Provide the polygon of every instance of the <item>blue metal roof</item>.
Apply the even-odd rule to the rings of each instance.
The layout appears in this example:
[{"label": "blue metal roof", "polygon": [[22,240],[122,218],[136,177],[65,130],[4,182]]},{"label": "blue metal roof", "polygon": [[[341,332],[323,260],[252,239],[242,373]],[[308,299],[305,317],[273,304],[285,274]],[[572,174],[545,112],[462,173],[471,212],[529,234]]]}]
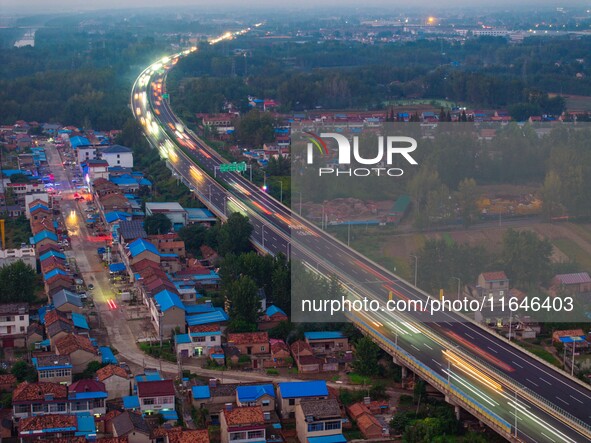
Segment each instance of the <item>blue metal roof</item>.
[{"label": "blue metal roof", "polygon": [[160,374],[158,373],[149,373],[151,374],[146,374],[135,376],[136,382],[145,381],[159,381],[163,380]]},{"label": "blue metal roof", "polygon": [[164,419],[168,421],[171,420],[178,420],[178,413],[174,410],[161,410],[160,413]]},{"label": "blue metal roof", "polygon": [[114,263],[109,265],[109,271],[113,273],[117,272],[121,272],[126,270],[126,267],[124,263],[120,262],[118,263]]},{"label": "blue metal roof", "polygon": [[206,386],[192,386],[191,391],[192,389],[192,397],[197,400],[200,399],[208,399],[211,397],[210,392],[209,386],[205,385]]},{"label": "blue metal roof", "polygon": [[280,313],[278,314],[286,315],[284,311],[278,307],[274,305],[272,305],[268,307],[266,311],[266,315],[270,316]]},{"label": "blue metal roof", "polygon": [[227,314],[222,308],[216,308],[213,312],[201,314],[186,316],[187,325],[191,326],[207,324],[221,322],[230,320]]},{"label": "blue metal roof", "polygon": [[44,280],[47,280],[59,274],[60,275],[68,276],[68,273],[58,268],[56,268],[43,275]]},{"label": "blue metal roof", "polygon": [[52,299],[53,305],[56,307],[60,307],[68,303],[78,307],[82,307],[83,305],[82,299],[76,294],[67,290],[63,289],[53,294]]},{"label": "blue metal roof", "polygon": [[177,345],[180,344],[187,344],[191,343],[191,340],[188,334],[176,334],[175,337],[175,342]]},{"label": "blue metal roof", "polygon": [[146,186],[150,187],[152,186],[152,182],[149,180],[145,178],[141,178],[139,182],[139,185],[142,186]]},{"label": "blue metal roof", "polygon": [[328,391],[326,381],[319,380],[317,381],[289,382],[278,383],[278,387],[282,398],[316,397],[328,395]]},{"label": "blue metal roof", "polygon": [[96,430],[94,417],[88,413],[77,414],[77,432],[74,434],[77,436],[82,436],[87,437],[96,436]]},{"label": "blue metal roof", "polygon": [[118,360],[117,359],[110,348],[106,346],[98,347],[102,357],[102,363],[105,364],[118,364]]},{"label": "blue metal roof", "polygon": [[306,339],[311,340],[324,340],[337,339],[346,338],[341,331],[319,331],[317,332],[305,332],[304,335]]},{"label": "blue metal roof", "polygon": [[139,186],[138,182],[135,178],[128,174],[123,174],[123,175],[116,177],[111,177],[110,180],[113,183],[119,186]]},{"label": "blue metal roof", "polygon": [[275,393],[274,388],[272,384],[264,384],[262,385],[242,386],[238,386],[236,390],[238,400],[242,403],[253,402],[265,395],[268,395],[275,398]]},{"label": "blue metal roof", "polygon": [[128,220],[132,218],[131,214],[119,211],[113,211],[105,213],[105,219],[107,223],[112,223],[118,220]]},{"label": "blue metal roof", "polygon": [[139,399],[137,395],[132,395],[134,396],[127,396],[123,397],[123,405],[125,409],[135,409],[140,408],[140,404]]},{"label": "blue metal roof", "polygon": [[82,314],[76,313],[77,312],[72,312],[71,314],[71,318],[74,325],[76,327],[83,329],[90,330],[86,317]]},{"label": "blue metal roof", "polygon": [[585,341],[585,337],[584,335],[582,336],[569,336],[559,337],[559,341],[560,341],[563,343],[571,343],[576,342],[576,343],[580,342]]},{"label": "blue metal roof", "polygon": [[141,238],[140,238],[132,242],[129,246],[129,250],[133,258],[145,251],[149,251],[156,255],[160,255],[158,251],[155,246],[151,243]]},{"label": "blue metal roof", "polygon": [[173,307],[177,307],[178,309],[185,310],[185,307],[180,299],[178,295],[168,290],[163,290],[154,296],[154,299],[160,306],[161,311],[164,312],[172,308]]},{"label": "blue metal roof", "polygon": [[345,437],[340,433],[336,434],[317,437],[307,437],[308,443],[344,443],[347,441]]},{"label": "blue metal roof", "polygon": [[192,337],[201,337],[214,336],[221,335],[221,331],[212,331],[210,332],[192,332],[189,334],[191,338]]},{"label": "blue metal roof", "polygon": [[72,147],[74,149],[80,146],[89,146],[90,144],[90,140],[85,137],[77,136],[75,136],[70,138],[70,143]]},{"label": "blue metal roof", "polygon": [[211,303],[202,303],[204,304],[189,305],[185,305],[185,310],[187,314],[188,315],[204,313],[212,312],[216,310],[215,309]]},{"label": "blue metal roof", "polygon": [[51,250],[44,253],[44,254],[40,256],[40,261],[43,261],[49,258],[54,257],[59,258],[65,260],[66,258],[65,254],[62,253],[57,251]]},{"label": "blue metal roof", "polygon": [[44,230],[33,236],[33,240],[35,244],[36,244],[45,239],[49,239],[52,240],[57,243],[58,239],[55,233],[54,233],[50,231]]},{"label": "blue metal roof", "polygon": [[91,391],[87,392],[76,392],[69,395],[69,399],[80,400],[92,399],[96,399],[107,398],[107,395],[108,396],[106,392],[98,391]]}]

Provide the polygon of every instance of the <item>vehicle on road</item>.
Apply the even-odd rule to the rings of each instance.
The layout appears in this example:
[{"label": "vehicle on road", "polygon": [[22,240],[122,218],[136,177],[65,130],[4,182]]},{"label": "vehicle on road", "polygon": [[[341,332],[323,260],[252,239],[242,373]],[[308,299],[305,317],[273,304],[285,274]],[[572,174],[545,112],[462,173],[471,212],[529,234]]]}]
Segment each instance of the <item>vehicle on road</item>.
[{"label": "vehicle on road", "polygon": [[91,283],[87,285],[87,287],[89,290],[93,290],[94,289],[94,285]]}]

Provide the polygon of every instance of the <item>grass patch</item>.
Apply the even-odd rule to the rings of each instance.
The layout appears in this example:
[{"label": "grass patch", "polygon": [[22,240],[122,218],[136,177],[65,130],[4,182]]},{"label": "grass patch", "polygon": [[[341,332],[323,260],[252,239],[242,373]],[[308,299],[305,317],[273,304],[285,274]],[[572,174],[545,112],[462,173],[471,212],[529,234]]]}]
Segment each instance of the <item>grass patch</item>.
[{"label": "grass patch", "polygon": [[539,345],[531,344],[533,343],[520,341],[519,340],[518,345],[520,346],[542,359],[551,364],[560,368],[562,368],[562,362],[553,354]]},{"label": "grass patch", "polygon": [[163,342],[162,347],[158,344],[152,344],[144,342],[138,343],[138,347],[139,347],[141,351],[153,357],[175,363],[177,362],[177,358],[173,348],[170,342]]},{"label": "grass patch", "polygon": [[454,244],[454,241],[449,232],[444,232],[442,235],[442,239],[445,241],[446,245],[451,246]]},{"label": "grass patch", "polygon": [[572,240],[565,238],[558,238],[553,240],[552,239],[552,243],[566,255],[568,256],[570,260],[579,263],[583,269],[591,269],[591,256],[582,248],[578,244]]},{"label": "grass patch", "polygon": [[350,383],[352,384],[359,385],[370,385],[371,383],[371,379],[370,377],[362,376],[358,374],[354,373],[352,373],[348,375]]},{"label": "grass patch", "polygon": [[279,375],[279,371],[277,369],[271,368],[266,371],[267,375]]}]

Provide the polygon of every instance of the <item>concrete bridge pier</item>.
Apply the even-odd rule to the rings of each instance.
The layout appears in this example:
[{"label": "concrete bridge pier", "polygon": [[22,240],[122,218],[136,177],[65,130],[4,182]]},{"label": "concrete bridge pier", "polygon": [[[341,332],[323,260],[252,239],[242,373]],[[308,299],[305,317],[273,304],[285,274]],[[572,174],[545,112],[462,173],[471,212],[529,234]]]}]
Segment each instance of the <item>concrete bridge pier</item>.
[{"label": "concrete bridge pier", "polygon": [[445,398],[446,403],[450,404],[450,405],[454,406],[454,412],[457,420],[460,420],[460,414],[461,410],[460,406],[456,404],[450,399],[448,395],[446,395]]}]

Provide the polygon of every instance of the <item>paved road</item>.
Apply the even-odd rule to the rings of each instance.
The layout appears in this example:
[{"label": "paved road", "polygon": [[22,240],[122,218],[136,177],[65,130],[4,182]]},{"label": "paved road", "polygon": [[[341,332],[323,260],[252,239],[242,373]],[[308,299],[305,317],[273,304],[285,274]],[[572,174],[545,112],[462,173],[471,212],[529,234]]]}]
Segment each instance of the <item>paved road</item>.
[{"label": "paved road", "polygon": [[[144,124],[148,138],[169,161],[187,184],[209,203],[210,208],[220,215],[225,215],[229,208],[249,215],[254,226],[253,241],[271,253],[283,252],[304,261],[325,275],[335,274],[356,293],[384,303],[389,291],[399,299],[427,301],[427,295],[344,245],[293,213],[243,177],[234,173],[218,174],[218,178],[228,187],[229,192],[197,169],[196,164],[211,175],[223,160],[197,137],[185,131],[165,100],[161,98],[167,71],[172,65],[166,65],[139,77],[132,92],[132,106],[138,119]],[[528,441],[551,441],[555,439],[573,442],[588,441],[566,424],[560,415],[551,415],[538,407],[546,401],[567,410],[584,423],[590,422],[591,391],[585,387],[493,334],[465,321],[455,314],[443,315],[436,319],[427,317],[420,311],[404,317],[389,314],[355,315],[357,322],[365,322],[370,333],[400,347],[437,378],[448,377],[450,364],[449,351],[459,348],[472,359],[479,361],[480,369],[504,382],[500,387],[487,386],[475,375],[462,375],[455,384],[463,396],[470,397],[473,404],[481,403],[508,422],[521,438]],[[453,363],[451,381],[462,372],[461,367],[465,362]],[[406,318],[419,325],[415,330],[400,327]],[[191,159],[169,140],[171,133],[174,142],[192,151]],[[535,401],[521,398],[524,393],[537,397]],[[485,391],[487,397],[481,398],[480,391]],[[515,419],[518,426],[512,424]]]}]

